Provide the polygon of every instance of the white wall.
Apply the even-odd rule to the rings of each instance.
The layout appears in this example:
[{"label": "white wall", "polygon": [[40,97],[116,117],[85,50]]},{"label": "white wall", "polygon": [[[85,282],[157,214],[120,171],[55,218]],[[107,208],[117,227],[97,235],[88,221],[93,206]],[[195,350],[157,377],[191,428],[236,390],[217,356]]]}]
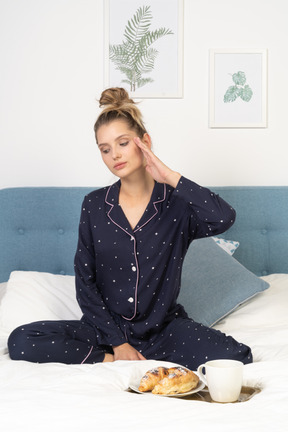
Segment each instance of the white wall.
[{"label": "white wall", "polygon": [[[184,6],[184,99],[155,99],[143,100],[140,105],[153,140],[154,150],[164,162],[194,180],[205,185],[288,185],[288,134],[287,130],[288,70],[287,28],[288,0],[186,0]],[[103,165],[94,140],[93,125],[99,112],[97,102],[104,85],[103,68],[103,0],[0,0],[0,188],[19,186],[100,186],[115,180]],[[268,129],[209,129],[208,124],[208,114],[209,48],[268,48]]]}]

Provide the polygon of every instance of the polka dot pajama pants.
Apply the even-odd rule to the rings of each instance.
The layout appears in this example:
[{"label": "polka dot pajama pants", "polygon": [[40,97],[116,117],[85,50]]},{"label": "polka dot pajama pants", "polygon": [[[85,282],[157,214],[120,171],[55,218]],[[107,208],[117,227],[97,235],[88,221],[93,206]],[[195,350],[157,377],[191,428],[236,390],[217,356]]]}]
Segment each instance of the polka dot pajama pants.
[{"label": "polka dot pajama pants", "polygon": [[[152,335],[147,339],[141,338],[137,339],[126,330],[127,341],[148,359],[168,361],[174,362],[195,370],[200,364],[212,359],[223,358],[241,360],[244,364],[252,362],[252,354],[249,347],[214,329],[208,328],[188,318],[177,318],[171,322],[161,331]],[[97,336],[92,326],[86,322],[80,321],[40,321],[18,327],[12,332],[8,341],[9,355],[14,360],[23,360],[40,363],[55,362],[70,364],[93,363],[102,362],[106,353],[113,353],[111,346],[97,346]]]}]

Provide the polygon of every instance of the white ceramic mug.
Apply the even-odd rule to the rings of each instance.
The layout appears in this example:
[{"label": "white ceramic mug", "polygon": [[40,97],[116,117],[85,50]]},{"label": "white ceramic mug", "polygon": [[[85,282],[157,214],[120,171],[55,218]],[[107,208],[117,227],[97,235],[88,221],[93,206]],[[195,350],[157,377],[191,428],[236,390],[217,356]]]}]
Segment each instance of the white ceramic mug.
[{"label": "white ceramic mug", "polygon": [[[219,359],[206,362],[206,363],[199,366],[197,370],[199,376],[207,386],[210,394],[213,401],[225,403],[237,401],[241,392],[243,377],[243,363],[236,360]],[[202,373],[205,367],[205,375]]]}]

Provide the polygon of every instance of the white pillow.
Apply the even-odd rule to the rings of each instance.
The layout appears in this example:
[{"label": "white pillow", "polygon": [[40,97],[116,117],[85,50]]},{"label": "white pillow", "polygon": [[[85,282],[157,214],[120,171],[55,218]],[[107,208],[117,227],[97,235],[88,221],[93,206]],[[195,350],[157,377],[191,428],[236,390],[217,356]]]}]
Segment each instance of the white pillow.
[{"label": "white pillow", "polygon": [[233,255],[236,250],[239,246],[240,243],[236,241],[228,240],[221,238],[216,237],[212,237],[213,239],[216,243],[217,244],[230,255]]},{"label": "white pillow", "polygon": [[287,287],[288,281],[288,274],[272,274],[261,278],[263,280],[269,283],[270,287],[257,295],[241,306],[234,312],[217,323],[216,328],[224,332],[250,331],[254,332],[258,329],[264,330],[265,328],[269,328],[279,326],[287,327],[288,323],[287,307],[288,301],[288,291]]},{"label": "white pillow", "polygon": [[0,283],[0,305],[2,300],[2,299],[6,291],[7,283],[8,282],[2,282],[4,283]]},{"label": "white pillow", "polygon": [[0,325],[5,332],[10,332],[15,328],[26,323],[43,320],[66,320],[81,319],[82,313],[76,299],[75,286],[75,276],[57,275],[41,272],[19,271],[15,271],[11,273],[7,286],[6,292],[2,300],[0,310]]}]

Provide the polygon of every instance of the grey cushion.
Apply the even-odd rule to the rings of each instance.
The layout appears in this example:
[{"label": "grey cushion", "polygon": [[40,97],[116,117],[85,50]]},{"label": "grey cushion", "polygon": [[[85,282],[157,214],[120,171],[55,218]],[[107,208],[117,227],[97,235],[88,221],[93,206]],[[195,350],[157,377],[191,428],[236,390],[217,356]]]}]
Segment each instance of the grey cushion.
[{"label": "grey cushion", "polygon": [[193,241],[187,253],[183,267],[182,280],[182,286],[178,300],[184,307],[189,316],[196,321],[202,323],[207,326],[212,326],[222,318],[233,311],[240,305],[258,293],[268,288],[269,284],[249,271],[236,260],[216,244],[212,238],[206,238]]}]

